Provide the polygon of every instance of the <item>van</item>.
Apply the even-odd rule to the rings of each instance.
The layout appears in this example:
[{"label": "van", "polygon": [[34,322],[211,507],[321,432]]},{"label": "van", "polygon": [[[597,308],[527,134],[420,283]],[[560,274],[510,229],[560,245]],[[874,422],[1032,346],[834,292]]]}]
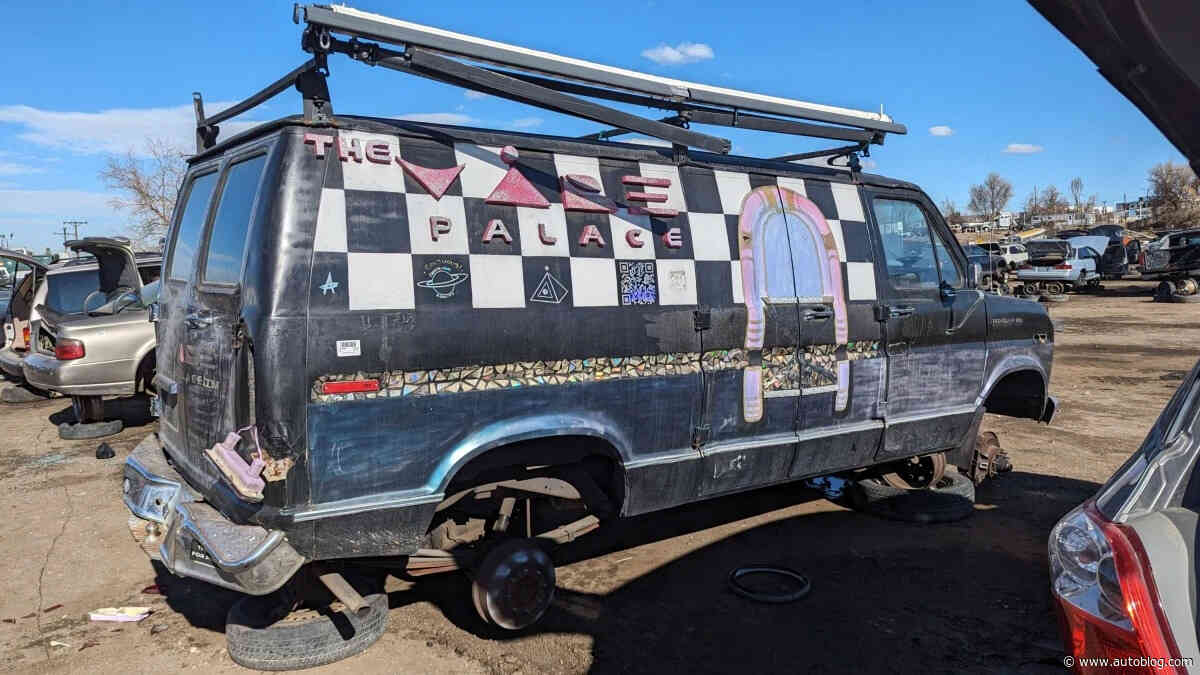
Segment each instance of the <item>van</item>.
[{"label": "van", "polygon": [[[356,622],[380,612],[379,599],[348,579],[356,563],[385,561],[406,575],[469,569],[480,619],[502,628],[523,628],[537,619],[553,597],[553,566],[539,545],[576,539],[607,521],[769,485],[867,468],[902,473],[920,457],[966,468],[984,411],[1049,422],[1056,406],[1047,391],[1055,333],[1044,309],[1032,302],[982,293],[961,249],[928,195],[913,183],[862,173],[853,166],[822,166],[596,139],[578,139],[345,115],[315,116],[282,118],[205,147],[190,160],[168,241],[156,322],[161,427],[135,448],[125,466],[124,496],[134,537],[171,571],[255,596],[320,578]],[[396,24],[352,9],[302,7],[312,31],[317,16],[350,14],[380,36]],[[238,663],[262,665],[235,641],[251,629],[241,621],[227,635]]]}]

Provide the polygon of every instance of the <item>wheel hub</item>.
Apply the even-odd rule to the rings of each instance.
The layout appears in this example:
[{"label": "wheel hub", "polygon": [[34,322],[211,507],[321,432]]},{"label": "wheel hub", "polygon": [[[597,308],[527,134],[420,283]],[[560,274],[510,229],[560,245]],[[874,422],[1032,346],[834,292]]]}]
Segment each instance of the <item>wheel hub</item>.
[{"label": "wheel hub", "polygon": [[894,471],[883,474],[882,478],[887,484],[900,489],[924,489],[934,485],[944,476],[946,462],[944,453],[937,453],[932,455],[911,458],[906,461],[898,463]]}]

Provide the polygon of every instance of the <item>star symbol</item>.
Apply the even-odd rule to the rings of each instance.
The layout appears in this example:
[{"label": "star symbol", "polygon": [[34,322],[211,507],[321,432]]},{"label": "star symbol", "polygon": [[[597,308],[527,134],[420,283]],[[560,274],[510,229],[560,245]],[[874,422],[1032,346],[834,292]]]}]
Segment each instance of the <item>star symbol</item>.
[{"label": "star symbol", "polygon": [[324,284],[319,286],[323,296],[331,292],[336,295],[336,289],[339,285],[339,283],[332,280],[332,276],[331,273],[327,273],[327,277]]}]

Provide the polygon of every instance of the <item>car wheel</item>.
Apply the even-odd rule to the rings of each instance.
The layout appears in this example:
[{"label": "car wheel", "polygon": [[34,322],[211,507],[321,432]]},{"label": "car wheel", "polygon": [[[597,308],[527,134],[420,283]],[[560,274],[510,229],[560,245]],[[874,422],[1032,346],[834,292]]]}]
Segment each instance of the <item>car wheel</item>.
[{"label": "car wheel", "polygon": [[854,482],[849,489],[849,502],[856,509],[887,519],[909,522],[928,523],[945,523],[965,519],[974,513],[975,489],[971,480],[954,469],[949,469],[936,484],[926,490],[906,490],[889,485],[881,479],[871,478]]},{"label": "car wheel", "polygon": [[509,630],[520,630],[536,622],[550,606],[554,596],[556,580],[554,566],[548,555],[530,539],[512,539],[499,544],[487,554],[475,572],[472,588],[472,596],[476,610],[484,621]]},{"label": "car wheel", "polygon": [[225,629],[228,653],[234,662],[248,668],[272,671],[294,670],[329,664],[363,652],[381,637],[388,624],[388,600],[385,592],[365,596],[368,610],[362,616],[347,610],[338,602],[316,609],[301,609],[290,612],[280,609],[281,598],[279,594],[244,597],[229,610]]},{"label": "car wheel", "polygon": [[72,407],[77,422],[86,424],[89,423],[101,422],[104,418],[104,409],[103,398],[100,396],[72,396]]}]

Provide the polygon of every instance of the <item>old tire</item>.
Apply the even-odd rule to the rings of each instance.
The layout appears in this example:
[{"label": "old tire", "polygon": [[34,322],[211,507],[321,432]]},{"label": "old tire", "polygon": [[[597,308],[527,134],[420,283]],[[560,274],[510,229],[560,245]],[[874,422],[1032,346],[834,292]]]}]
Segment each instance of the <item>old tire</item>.
[{"label": "old tire", "polygon": [[51,397],[49,393],[44,391],[31,388],[27,385],[15,384],[9,384],[0,390],[0,402],[13,404],[48,401]]},{"label": "old tire", "polygon": [[123,422],[119,420],[90,423],[79,423],[75,424],[63,423],[58,425],[59,437],[64,440],[86,440],[104,437],[120,433],[123,428]]},{"label": "old tire", "polygon": [[296,670],[328,664],[359,654],[379,639],[386,629],[388,616],[388,601],[385,593],[364,596],[369,609],[362,618],[352,612],[327,609],[320,611],[300,610],[273,622],[275,605],[279,601],[275,594],[260,597],[248,596],[237,602],[229,611],[225,630],[229,655],[235,663],[248,668],[272,671]]},{"label": "old tire", "polygon": [[855,482],[851,489],[851,504],[862,511],[893,520],[931,524],[952,522],[964,519],[974,513],[975,490],[972,481],[955,470],[948,470],[935,487],[924,490],[904,490],[893,487],[877,479],[868,479]]},{"label": "old tire", "polygon": [[554,596],[556,577],[553,563],[545,552],[530,539],[513,539],[499,544],[487,554],[475,572],[472,588],[472,596],[477,612],[485,622],[510,630],[521,630],[536,622],[550,606]]}]

